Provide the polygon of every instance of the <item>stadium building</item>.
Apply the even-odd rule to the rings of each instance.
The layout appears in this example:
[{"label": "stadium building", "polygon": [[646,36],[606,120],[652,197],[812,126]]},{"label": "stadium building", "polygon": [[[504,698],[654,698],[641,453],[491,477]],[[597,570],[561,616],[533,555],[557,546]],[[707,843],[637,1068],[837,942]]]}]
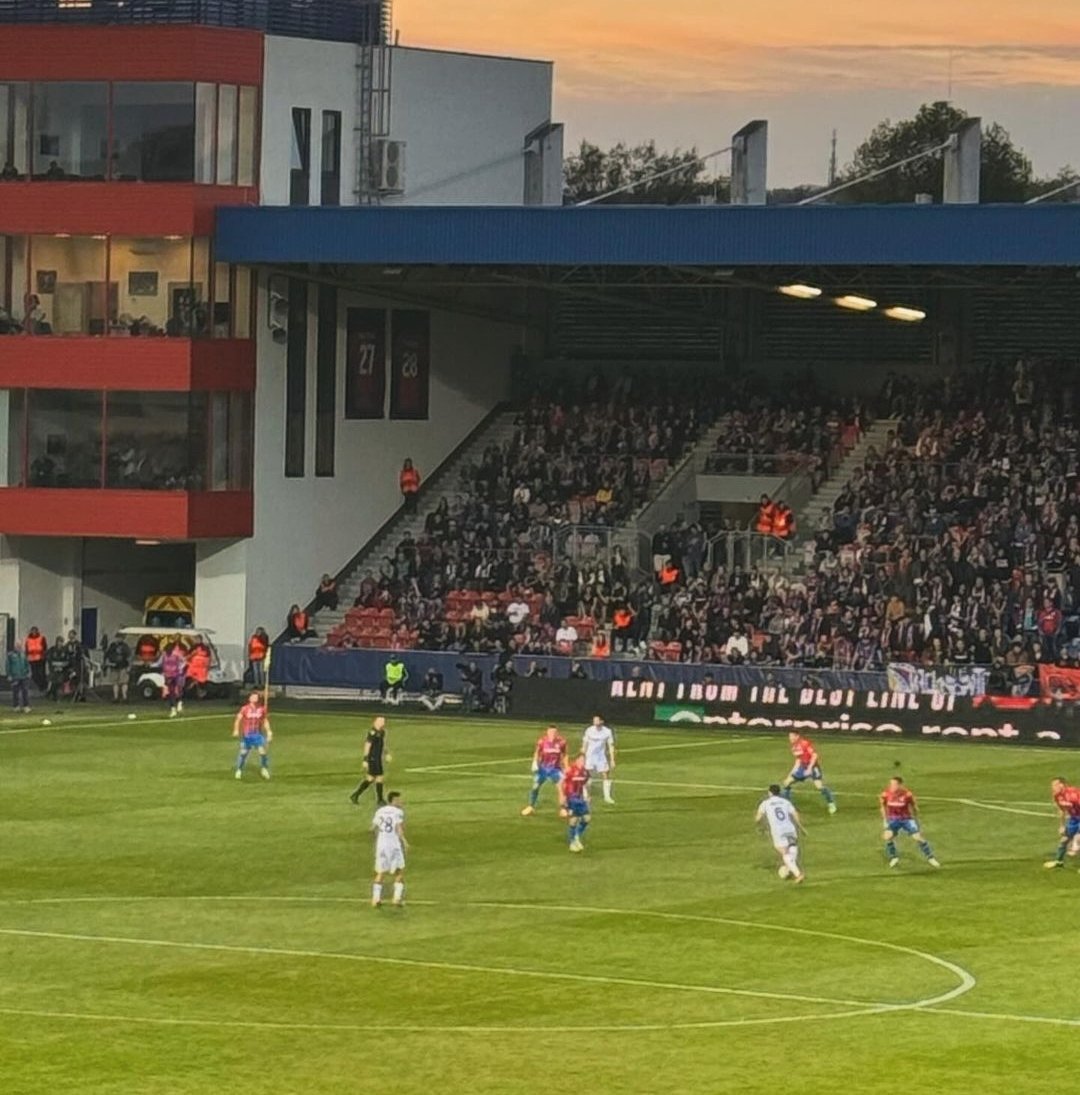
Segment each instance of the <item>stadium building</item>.
[{"label": "stadium building", "polygon": [[[505,394],[511,357],[521,344],[521,328],[449,309],[417,309],[406,295],[374,295],[291,274],[285,279],[224,259],[214,239],[216,218],[227,206],[509,205],[561,201],[561,128],[552,123],[552,66],[544,62],[406,48],[390,42],[388,4],[373,0],[161,5],[0,0],[5,59],[0,64],[0,325],[1,483],[0,608],[22,632],[34,622],[50,635],[81,628],[84,639],[140,621],[145,596],[193,593],[198,625],[214,629],[226,653],[237,659],[255,623],[277,630],[290,599],[304,601],[313,575],[338,568],[396,507],[402,453],[433,470]],[[360,331],[399,367],[409,340],[423,339],[427,354],[409,383],[388,385],[373,373],[347,389],[339,362]]]},{"label": "stadium building", "polygon": [[[948,154],[944,205],[766,207],[766,125],[752,122],[732,140],[733,204],[666,209],[626,206],[566,209],[561,206],[562,130],[552,119],[552,69],[548,63],[412,49],[392,43],[386,8],[375,3],[127,6],[0,0],[8,49],[0,67],[0,211],[3,411],[0,610],[51,633],[80,625],[86,638],[138,620],[147,595],[194,594],[197,625],[214,630],[227,657],[239,661],[252,627],[280,631],[289,604],[307,602],[322,572],[339,573],[348,599],[360,567],[378,559],[410,525],[399,514],[398,470],[408,456],[437,491],[449,491],[463,459],[508,436],[507,402],[529,372],[550,368],[716,371],[734,377],[749,368],[777,378],[810,367],[824,386],[872,392],[892,370],[924,378],[1033,355],[1075,359],[1080,342],[1080,208],[978,205],[978,129],[966,128]],[[637,566],[656,527],[686,506],[746,506],[762,492],[785,493],[799,509],[813,500],[788,474],[709,474],[706,430],[677,467],[667,468],[630,520],[601,534]],[[563,529],[547,548],[580,552],[583,539]],[[344,626],[343,611],[319,621],[320,639]]]}]

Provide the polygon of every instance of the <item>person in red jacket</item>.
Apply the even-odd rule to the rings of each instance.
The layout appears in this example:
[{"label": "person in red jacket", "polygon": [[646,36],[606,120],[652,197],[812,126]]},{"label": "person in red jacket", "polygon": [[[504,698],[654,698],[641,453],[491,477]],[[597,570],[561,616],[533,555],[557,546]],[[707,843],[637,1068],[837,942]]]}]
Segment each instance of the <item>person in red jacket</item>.
[{"label": "person in red jacket", "polygon": [[420,473],[414,466],[411,458],[405,458],[399,477],[399,484],[403,499],[404,510],[408,513],[412,513],[416,511],[417,497],[421,481]]}]

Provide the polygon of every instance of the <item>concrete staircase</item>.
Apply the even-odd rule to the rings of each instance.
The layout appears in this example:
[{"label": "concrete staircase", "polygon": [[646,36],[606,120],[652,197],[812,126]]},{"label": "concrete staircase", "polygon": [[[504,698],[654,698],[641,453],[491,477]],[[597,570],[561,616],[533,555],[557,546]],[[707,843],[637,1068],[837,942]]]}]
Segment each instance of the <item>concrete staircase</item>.
[{"label": "concrete staircase", "polygon": [[464,467],[479,460],[484,450],[491,445],[500,445],[512,439],[516,412],[508,410],[497,414],[476,434],[462,450],[441,465],[423,485],[415,514],[407,514],[402,510],[350,563],[337,580],[340,602],[338,611],[323,610],[315,615],[313,625],[320,638],[309,641],[309,645],[321,643],[328,632],[343,621],[346,612],[352,605],[359,591],[360,583],[368,569],[377,574],[379,563],[385,555],[394,556],[398,544],[408,532],[415,539],[422,532],[426,515],[434,509],[443,496],[452,504],[467,494],[461,488],[461,477]]},{"label": "concrete staircase", "polygon": [[879,419],[872,424],[863,436],[840,463],[833,474],[796,514],[799,541],[804,541],[813,536],[824,513],[832,513],[836,500],[852,477],[855,471],[863,466],[868,451],[872,447],[881,453],[887,445],[889,432],[898,429],[899,419]]}]

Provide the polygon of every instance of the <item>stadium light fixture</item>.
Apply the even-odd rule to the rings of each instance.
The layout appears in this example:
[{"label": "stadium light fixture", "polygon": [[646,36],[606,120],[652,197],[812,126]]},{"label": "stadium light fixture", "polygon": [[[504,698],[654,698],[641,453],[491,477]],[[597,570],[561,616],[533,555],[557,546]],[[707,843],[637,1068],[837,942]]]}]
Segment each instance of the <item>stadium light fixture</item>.
[{"label": "stadium light fixture", "polygon": [[841,307],[852,311],[863,312],[867,312],[876,309],[878,305],[876,301],[872,299],[852,294],[848,294],[834,298],[834,303]]},{"label": "stadium light fixture", "polygon": [[926,318],[926,314],[923,310],[906,306],[897,305],[884,309],[883,314],[892,319],[898,320],[903,322],[914,323],[922,322]]},{"label": "stadium light fixture", "polygon": [[820,288],[801,283],[794,283],[785,285],[778,286],[778,292],[784,295],[795,298],[805,300],[810,300],[819,298],[823,292]]}]

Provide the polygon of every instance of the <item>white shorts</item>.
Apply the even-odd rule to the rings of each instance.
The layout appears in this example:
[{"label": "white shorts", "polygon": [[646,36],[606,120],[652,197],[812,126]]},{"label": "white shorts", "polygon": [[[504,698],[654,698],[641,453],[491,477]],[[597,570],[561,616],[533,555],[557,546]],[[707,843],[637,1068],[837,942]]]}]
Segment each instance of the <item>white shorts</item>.
[{"label": "white shorts", "polygon": [[782,851],[796,847],[798,842],[798,836],[796,832],[790,830],[772,834],[773,843],[777,850]]},{"label": "white shorts", "polygon": [[405,864],[405,858],[403,848],[395,848],[377,849],[375,857],[375,873],[390,873],[404,870]]},{"label": "white shorts", "polygon": [[610,771],[607,756],[600,757],[586,758],[586,769],[591,773],[596,773],[605,775]]}]

